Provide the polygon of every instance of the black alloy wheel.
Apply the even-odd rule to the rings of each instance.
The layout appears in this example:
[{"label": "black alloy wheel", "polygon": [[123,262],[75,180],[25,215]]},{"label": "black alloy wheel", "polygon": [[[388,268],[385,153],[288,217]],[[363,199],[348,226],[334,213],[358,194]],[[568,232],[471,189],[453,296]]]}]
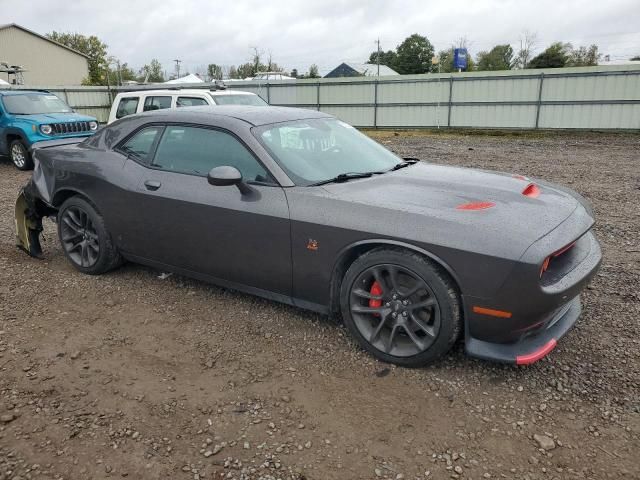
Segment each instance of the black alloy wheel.
[{"label": "black alloy wheel", "polygon": [[97,263],[100,251],[99,237],[96,228],[93,223],[87,212],[78,206],[72,206],[64,210],[60,218],[60,238],[64,249],[69,259],[75,264],[84,268],[91,268]]},{"label": "black alloy wheel", "polygon": [[58,234],[65,256],[75,268],[83,273],[94,275],[104,273],[122,264],[122,258],[115,247],[105,226],[103,218],[92,203],[79,196],[72,196],[63,203],[58,212]]},{"label": "black alloy wheel", "polygon": [[368,351],[381,360],[405,366],[414,367],[422,366],[438,358],[449,350],[457,338],[461,328],[460,306],[457,291],[450,277],[429,259],[409,251],[394,249],[375,249],[359,257],[351,266],[345,275],[341,288],[341,307],[345,324],[359,343]]},{"label": "black alloy wheel", "polygon": [[362,272],[351,289],[350,302],[351,313],[357,328],[370,344],[386,354],[399,357],[407,357],[416,355],[425,351],[433,344],[440,330],[440,308],[434,293],[424,280],[414,272],[400,265],[383,264],[371,267]]}]

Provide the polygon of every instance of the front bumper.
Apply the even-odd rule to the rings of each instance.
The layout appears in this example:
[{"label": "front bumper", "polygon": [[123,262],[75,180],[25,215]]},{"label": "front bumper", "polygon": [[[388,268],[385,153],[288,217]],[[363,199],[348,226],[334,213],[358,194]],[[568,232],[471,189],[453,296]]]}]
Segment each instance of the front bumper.
[{"label": "front bumper", "polygon": [[501,344],[484,341],[471,337],[467,337],[465,348],[467,353],[472,356],[487,360],[524,365],[533,363],[544,357],[555,348],[557,341],[571,329],[581,314],[581,306],[580,297],[578,296],[558,310],[552,316],[545,329],[539,332],[534,336],[524,337],[520,341],[509,344]]},{"label": "front bumper", "polygon": [[[581,313],[580,294],[597,272],[602,260],[602,252],[593,231],[589,229],[575,243],[566,266],[558,275],[549,277],[549,281],[538,280],[537,263],[520,262],[498,294],[491,299],[463,296],[465,307],[465,348],[469,355],[495,361],[519,364],[530,364],[545,356],[555,347],[557,341],[574,325]],[[558,245],[566,244],[576,238],[570,231],[559,240]]]}]

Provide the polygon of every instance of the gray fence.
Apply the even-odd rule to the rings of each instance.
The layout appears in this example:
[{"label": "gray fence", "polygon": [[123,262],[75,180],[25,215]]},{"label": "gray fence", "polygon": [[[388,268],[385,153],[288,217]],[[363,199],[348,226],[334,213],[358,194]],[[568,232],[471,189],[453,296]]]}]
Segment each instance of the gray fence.
[{"label": "gray fence", "polygon": [[[227,87],[256,93],[273,105],[315,109],[335,115],[345,121],[359,127],[385,128],[452,128],[581,129],[640,129],[640,65],[623,66],[420,75],[410,76],[342,78],[312,80],[256,82],[252,81],[229,82]],[[164,86],[151,85],[142,87],[120,87],[109,90],[105,87],[53,87],[49,89],[63,98],[78,111],[96,116],[101,121],[106,121],[111,100],[120,91],[137,89],[160,88]],[[210,88],[205,84],[193,84],[183,88]]]}]

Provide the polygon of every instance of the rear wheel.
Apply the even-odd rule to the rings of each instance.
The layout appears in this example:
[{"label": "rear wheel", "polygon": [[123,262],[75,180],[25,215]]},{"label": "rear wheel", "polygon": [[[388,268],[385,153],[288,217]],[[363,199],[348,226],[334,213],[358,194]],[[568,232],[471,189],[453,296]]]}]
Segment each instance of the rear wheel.
[{"label": "rear wheel", "polygon": [[11,160],[16,167],[20,170],[32,170],[34,165],[30,154],[28,150],[24,144],[21,140],[14,140],[10,143],[9,150],[9,155]]},{"label": "rear wheel", "polygon": [[341,308],[345,325],[362,347],[379,359],[387,362],[409,367],[423,366],[437,359],[447,352],[455,342],[460,332],[461,324],[460,306],[456,290],[451,280],[441,269],[426,258],[408,251],[392,249],[375,249],[361,256],[352,264],[345,275],[341,288]]},{"label": "rear wheel", "polygon": [[105,226],[104,221],[93,205],[82,198],[75,196],[66,200],[62,205],[58,213],[58,231],[60,242],[66,257],[75,268],[84,273],[94,275],[104,273],[118,266],[121,262],[121,258],[117,251]]}]

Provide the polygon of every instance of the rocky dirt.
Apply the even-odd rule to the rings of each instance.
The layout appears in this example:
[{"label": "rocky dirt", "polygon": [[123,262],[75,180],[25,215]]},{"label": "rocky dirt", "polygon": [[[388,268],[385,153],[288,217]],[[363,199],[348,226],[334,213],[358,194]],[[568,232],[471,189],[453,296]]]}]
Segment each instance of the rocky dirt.
[{"label": "rocky dirt", "polygon": [[598,219],[596,231],[606,255],[601,271],[584,295],[584,316],[547,359],[525,368],[493,364],[465,357],[460,345],[439,364],[415,371],[381,364],[357,349],[343,329],[321,316],[183,278],[132,265],[100,277],[86,277],[70,268],[58,246],[53,223],[47,222],[44,242],[45,260],[31,259],[14,247],[13,203],[19,188],[30,177],[0,159],[0,479],[100,479],[104,478],[239,479],[574,479],[640,478],[640,239],[640,139],[639,135],[581,134],[526,135],[402,134],[383,132],[374,137],[398,152],[436,162],[509,171],[559,182],[579,191],[594,204]]}]

